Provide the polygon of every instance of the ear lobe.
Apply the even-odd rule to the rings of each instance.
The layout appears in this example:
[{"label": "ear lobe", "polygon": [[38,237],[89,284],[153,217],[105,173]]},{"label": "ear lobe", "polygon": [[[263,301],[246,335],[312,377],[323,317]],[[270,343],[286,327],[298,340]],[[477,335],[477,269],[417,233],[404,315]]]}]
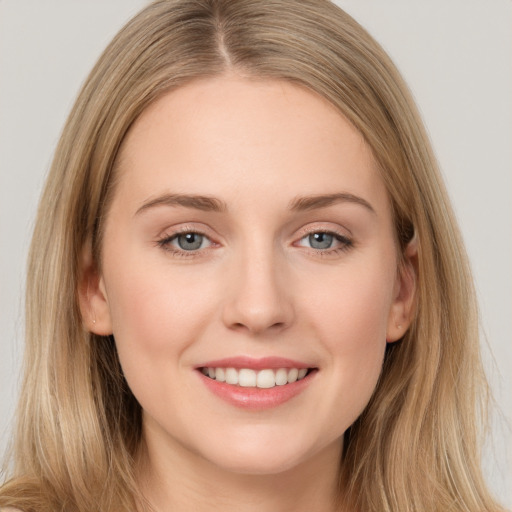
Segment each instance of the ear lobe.
[{"label": "ear lobe", "polygon": [[396,280],[393,303],[389,314],[388,321],[386,342],[395,342],[402,338],[409,327],[413,319],[415,308],[416,289],[418,262],[418,246],[416,234],[404,250],[403,259],[398,269]]},{"label": "ear lobe", "polygon": [[92,252],[89,244],[82,250],[82,256],[81,269],[78,287],[79,302],[83,324],[88,331],[98,335],[108,335],[112,334],[112,325],[109,306],[103,278],[99,273],[92,257]]}]

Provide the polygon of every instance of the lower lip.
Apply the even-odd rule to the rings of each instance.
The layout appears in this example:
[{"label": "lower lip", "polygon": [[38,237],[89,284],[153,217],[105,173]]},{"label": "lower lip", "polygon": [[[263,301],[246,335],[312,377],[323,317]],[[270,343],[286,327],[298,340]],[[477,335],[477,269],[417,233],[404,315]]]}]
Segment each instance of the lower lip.
[{"label": "lower lip", "polygon": [[240,408],[252,410],[261,410],[274,408],[287,402],[299,394],[307,388],[312,381],[317,371],[312,369],[304,378],[293,383],[269,388],[244,387],[220,382],[206,376],[199,371],[198,374],[209,390],[217,396],[230,404]]}]

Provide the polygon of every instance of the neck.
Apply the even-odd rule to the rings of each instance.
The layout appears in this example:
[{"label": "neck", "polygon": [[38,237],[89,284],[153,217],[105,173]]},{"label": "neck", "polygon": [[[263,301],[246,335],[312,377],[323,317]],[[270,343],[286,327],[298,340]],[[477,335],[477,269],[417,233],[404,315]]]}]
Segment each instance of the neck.
[{"label": "neck", "polygon": [[171,510],[178,512],[193,510],[197,512],[209,511],[218,509],[224,512],[253,512],[270,509],[274,512],[330,512],[339,511],[338,498],[339,492],[338,473],[341,454],[341,442],[328,446],[302,463],[288,470],[273,474],[253,474],[239,473],[221,468],[196,453],[192,453],[180,445],[166,451],[160,446],[156,447],[146,440],[138,468],[140,485],[144,495],[155,512]]}]

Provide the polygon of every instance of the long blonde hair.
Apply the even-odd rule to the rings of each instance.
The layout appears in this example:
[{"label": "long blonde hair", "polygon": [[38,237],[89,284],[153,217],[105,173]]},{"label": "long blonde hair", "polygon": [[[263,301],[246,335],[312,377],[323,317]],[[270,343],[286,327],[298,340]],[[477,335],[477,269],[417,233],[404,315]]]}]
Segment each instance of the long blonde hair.
[{"label": "long blonde hair", "polygon": [[120,174],[115,164],[119,148],[132,123],[152,102],[166,92],[197,78],[218,75],[232,69],[260,78],[288,80],[303,85],[328,99],[363,135],[373,151],[391,200],[397,236],[403,249],[414,235],[418,242],[416,318],[401,342],[388,346],[380,382],[367,408],[346,434],[340,480],[345,505],[364,512],[500,510],[489,495],[481,474],[479,445],[486,416],[487,388],[480,361],[476,302],[470,271],[460,235],[426,133],[406,85],[385,52],[359,24],[328,0],[158,0],[147,7],[121,30],[100,58],[83,87],[63,131],[40,204],[29,260],[26,308],[26,356],[13,453],[13,472],[0,491],[0,506],[16,506],[25,511],[132,511],[140,501],[133,469],[141,439],[141,410],[124,379],[112,338],[92,335],[83,328],[78,301],[78,287],[83,249],[89,244],[99,265],[104,217]]}]

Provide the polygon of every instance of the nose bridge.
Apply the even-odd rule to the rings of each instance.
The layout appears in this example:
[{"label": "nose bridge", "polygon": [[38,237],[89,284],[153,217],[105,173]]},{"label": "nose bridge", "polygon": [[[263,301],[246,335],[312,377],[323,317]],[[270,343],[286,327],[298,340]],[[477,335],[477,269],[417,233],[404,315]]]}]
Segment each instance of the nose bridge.
[{"label": "nose bridge", "polygon": [[283,256],[271,240],[254,236],[249,243],[244,244],[233,257],[232,266],[233,271],[232,276],[231,292],[224,311],[224,321],[229,328],[245,329],[253,333],[259,333],[271,328],[276,329],[286,327],[291,322],[293,315],[293,309],[290,298],[284,286],[284,265]]}]

